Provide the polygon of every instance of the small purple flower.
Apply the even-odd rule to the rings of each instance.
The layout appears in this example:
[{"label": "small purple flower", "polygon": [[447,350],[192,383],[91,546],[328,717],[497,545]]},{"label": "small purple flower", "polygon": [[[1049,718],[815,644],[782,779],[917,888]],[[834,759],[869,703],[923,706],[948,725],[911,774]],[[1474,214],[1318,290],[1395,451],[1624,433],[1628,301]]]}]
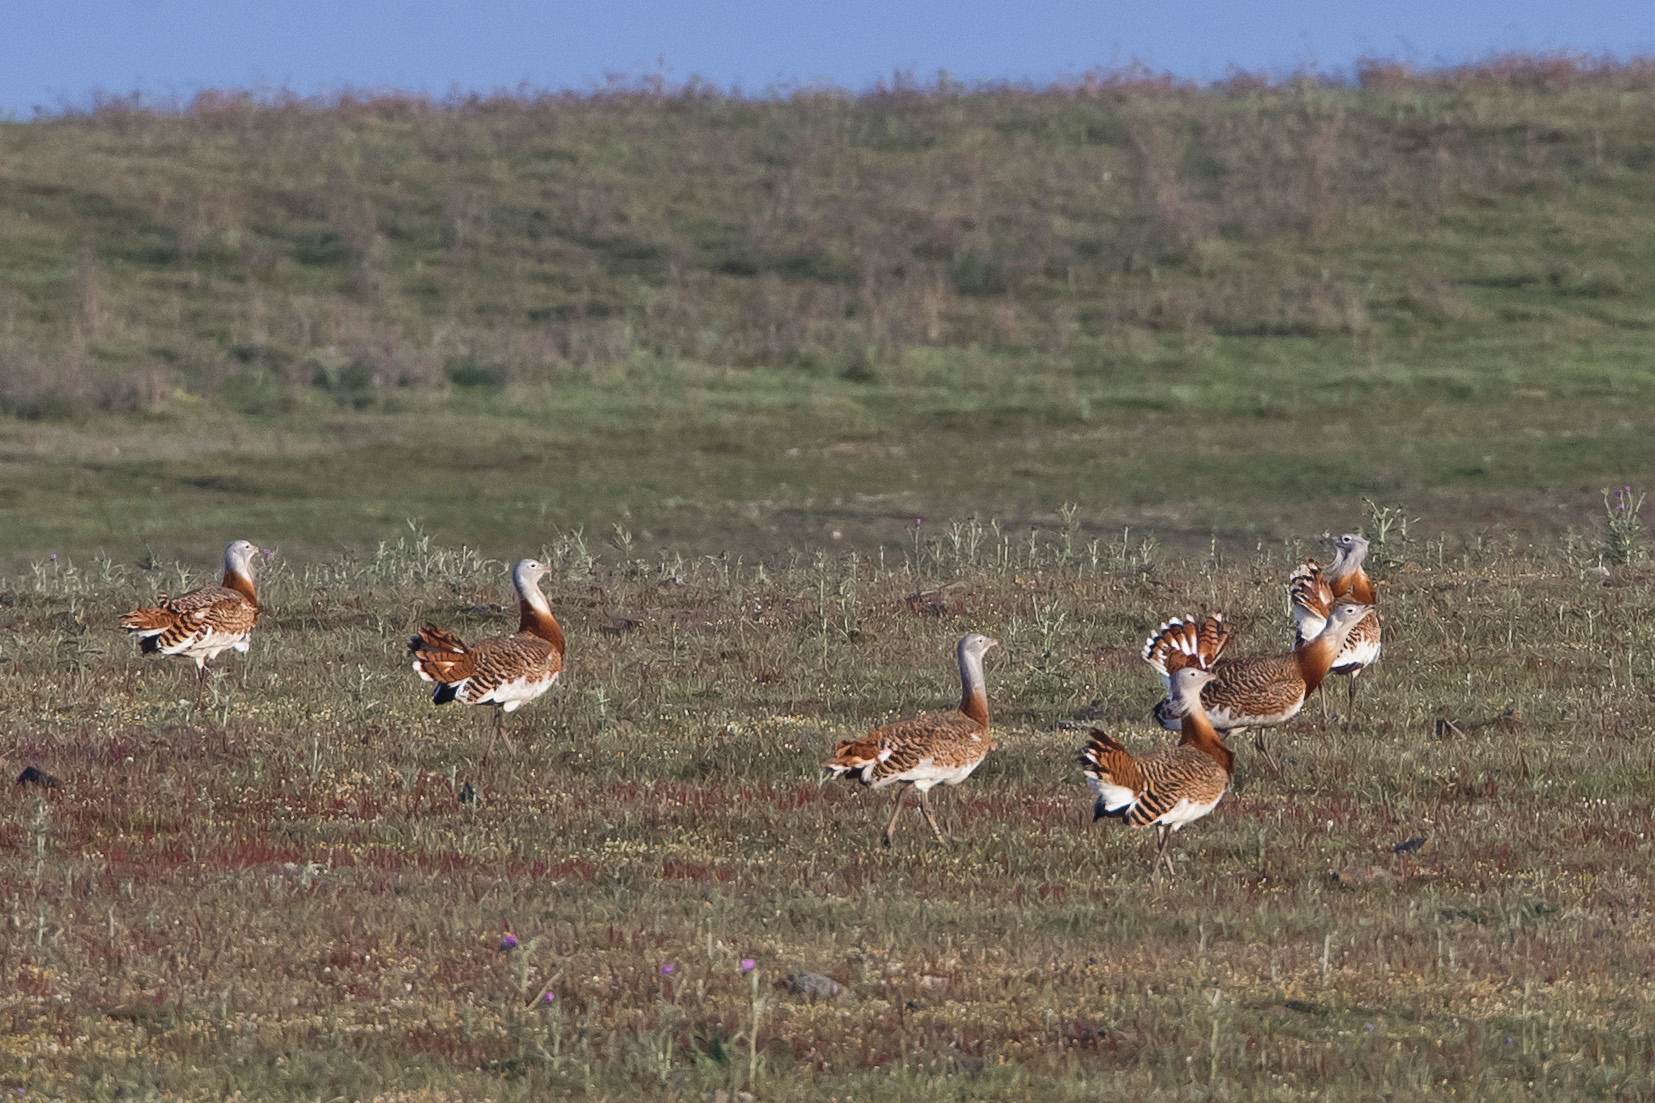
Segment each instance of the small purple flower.
[{"label": "small purple flower", "polygon": [[542,994],[542,1003],[552,1003],[556,998],[555,992],[548,990]]},{"label": "small purple flower", "polygon": [[675,965],[668,963],[670,964],[665,964],[660,967],[660,973],[665,976],[670,976],[674,974],[676,970]]},{"label": "small purple flower", "polygon": [[267,549],[261,549],[260,553],[263,558],[267,560],[273,559],[276,553],[273,549],[265,548]]},{"label": "small purple flower", "polygon": [[50,554],[49,559],[54,562],[58,557],[57,553],[54,552]]},{"label": "small purple flower", "polygon": [[756,960],[751,958],[744,958],[739,962],[740,974],[745,975],[755,969],[757,964]]},{"label": "small purple flower", "polygon": [[515,948],[518,944],[518,939],[514,934],[507,932],[499,943],[498,948],[499,952],[507,952]]},{"label": "small purple flower", "polygon": [[913,525],[917,528],[922,525],[922,518],[916,517],[913,521]]}]

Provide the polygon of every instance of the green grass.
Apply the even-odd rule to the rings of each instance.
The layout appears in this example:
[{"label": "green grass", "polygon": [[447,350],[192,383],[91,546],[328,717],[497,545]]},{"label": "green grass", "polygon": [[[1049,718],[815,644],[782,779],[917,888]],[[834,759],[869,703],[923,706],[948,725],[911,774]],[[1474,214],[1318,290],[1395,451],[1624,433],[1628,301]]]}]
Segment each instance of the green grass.
[{"label": "green grass", "polygon": [[[1243,362],[1243,349],[1218,341],[1111,371],[983,354],[910,355],[903,375],[875,387],[778,371],[635,362],[587,383],[414,403],[402,411],[246,416],[199,406],[143,417],[101,415],[79,423],[0,422],[0,561],[15,569],[50,555],[101,551],[128,563],[146,546],[164,555],[200,560],[237,534],[304,555],[371,550],[415,521],[446,543],[470,543],[499,558],[516,557],[527,544],[577,529],[601,544],[623,527],[639,549],[775,557],[797,547],[898,548],[917,517],[934,522],[973,515],[1052,526],[1063,503],[1078,502],[1090,536],[1148,527],[1163,541],[1192,550],[1215,534],[1243,543],[1352,523],[1358,500],[1406,501],[1428,531],[1465,539],[1481,532],[1540,537],[1591,524],[1600,488],[1624,484],[1655,463],[1648,414],[1652,397],[1643,365],[1587,343],[1560,350],[1550,371],[1528,374],[1490,362],[1436,366],[1428,356],[1371,370],[1350,363],[1339,346],[1277,348],[1277,360]],[[1331,364],[1307,382],[1304,362]]]},{"label": "green grass", "polygon": [[914,518],[990,517],[1046,526],[1077,501],[1094,537],[1132,526],[1189,551],[1216,535],[1243,543],[1346,524],[1358,500],[1405,501],[1429,530],[1462,539],[1499,531],[1544,538],[1588,523],[1599,492],[1650,466],[1648,332],[1655,321],[1647,67],[1538,56],[1428,73],[1371,72],[1362,86],[1173,88],[1120,75],[1047,90],[910,88],[852,98],[818,91],[764,102],[626,87],[588,96],[522,96],[446,106],[398,96],[303,105],[213,93],[171,114],[112,104],[88,114],[0,126],[0,428],[0,567],[16,570],[51,553],[202,557],[236,532],[301,554],[367,553],[414,521],[443,540],[511,559],[524,544],[569,531],[661,552],[782,557],[794,548],[899,548]]},{"label": "green grass", "polygon": [[[1646,986],[1652,758],[1637,735],[1650,723],[1647,586],[1604,587],[1573,552],[1390,543],[1381,550],[1387,645],[1350,725],[1303,718],[1277,736],[1287,775],[1270,781],[1243,746],[1236,792],[1177,841],[1178,881],[1149,886],[1150,835],[1092,823],[1065,719],[1088,714],[1142,748],[1163,742],[1145,717],[1160,689],[1135,648],[1165,615],[1221,607],[1241,624],[1243,651],[1282,646],[1281,580],[1296,550],[1279,544],[1186,561],[1085,539],[1076,524],[1043,534],[969,523],[876,560],[835,555],[757,568],[722,560],[600,555],[567,538],[542,550],[557,569],[547,588],[571,638],[568,678],[550,696],[511,718],[520,751],[479,766],[487,717],[433,707],[399,655],[409,629],[428,618],[474,637],[506,624],[504,565],[412,538],[378,556],[275,560],[262,581],[268,608],[248,658],[226,661],[199,709],[188,664],[140,660],[110,626],[119,611],[203,574],[192,565],[56,561],[4,582],[7,770],[34,763],[64,779],[61,791],[16,790],[0,827],[5,1084],[47,1097],[316,1098],[587,1097],[685,1099],[748,1088],[764,1099],[1144,1098],[1411,1097],[1450,1091],[1490,1098],[1639,1098],[1654,1089],[1645,1055],[1655,1016]],[[954,847],[938,848],[916,816],[887,851],[876,844],[889,796],[816,780],[832,739],[952,698],[951,642],[969,628],[1000,637],[988,671],[999,747],[971,780],[936,801]],[[834,977],[848,993],[823,1003],[787,992],[785,976],[807,970]],[[909,598],[944,581],[964,583],[933,600]]]}]

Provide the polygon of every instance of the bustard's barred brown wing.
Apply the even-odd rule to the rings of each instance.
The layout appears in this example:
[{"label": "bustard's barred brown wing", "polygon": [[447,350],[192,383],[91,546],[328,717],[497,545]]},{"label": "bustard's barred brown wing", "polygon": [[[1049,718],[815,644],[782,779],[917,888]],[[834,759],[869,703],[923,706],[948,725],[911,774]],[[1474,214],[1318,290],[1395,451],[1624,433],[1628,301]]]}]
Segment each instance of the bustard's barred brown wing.
[{"label": "bustard's barred brown wing", "polygon": [[410,642],[416,671],[422,679],[440,684],[434,699],[438,704],[457,699],[467,704],[498,703],[510,711],[522,703],[516,690],[526,691],[550,685],[562,671],[563,655],[549,640],[526,632],[488,638],[468,647],[454,634],[427,624]]},{"label": "bustard's barred brown wing", "polygon": [[[1276,724],[1291,718],[1302,705],[1306,692],[1306,685],[1295,656],[1290,653],[1221,660],[1213,669],[1218,677],[1201,689],[1200,698],[1212,723],[1221,730]],[[1179,730],[1182,716],[1169,696],[1156,704],[1153,713],[1158,723],[1168,730]]]},{"label": "bustard's barred brown wing", "polygon": [[247,636],[256,624],[260,607],[237,590],[213,584],[173,597],[162,596],[156,606],[135,610],[122,617],[121,627],[142,637],[141,650],[145,653],[175,653],[209,637],[237,638]]},{"label": "bustard's barred brown wing", "polygon": [[976,765],[995,746],[987,729],[958,710],[923,714],[874,729],[866,737],[837,744],[833,757],[823,766],[839,775],[858,773],[863,783],[876,787],[907,779],[928,769],[947,774]]},{"label": "bustard's barred brown wing", "polygon": [[1280,654],[1221,661],[1214,670],[1219,677],[1201,689],[1201,699],[1214,723],[1219,728],[1249,726],[1242,721],[1270,721],[1291,713],[1301,706],[1306,692],[1306,683],[1293,654]]},{"label": "bustard's barred brown wing", "polygon": [[1097,815],[1118,815],[1131,826],[1145,826],[1173,816],[1181,803],[1208,811],[1227,791],[1229,774],[1212,755],[1189,742],[1135,759],[1125,747],[1106,732],[1095,729],[1080,756],[1082,766],[1098,796]]}]

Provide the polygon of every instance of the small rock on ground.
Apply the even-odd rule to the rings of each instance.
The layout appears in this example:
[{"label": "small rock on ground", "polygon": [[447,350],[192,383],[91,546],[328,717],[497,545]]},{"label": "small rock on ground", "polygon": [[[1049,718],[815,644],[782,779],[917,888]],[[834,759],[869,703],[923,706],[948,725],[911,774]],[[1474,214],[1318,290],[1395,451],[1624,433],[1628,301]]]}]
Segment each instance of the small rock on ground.
[{"label": "small rock on ground", "polygon": [[842,985],[830,978],[820,974],[808,972],[801,972],[790,975],[788,979],[789,990],[795,993],[823,999],[838,999],[846,991]]}]

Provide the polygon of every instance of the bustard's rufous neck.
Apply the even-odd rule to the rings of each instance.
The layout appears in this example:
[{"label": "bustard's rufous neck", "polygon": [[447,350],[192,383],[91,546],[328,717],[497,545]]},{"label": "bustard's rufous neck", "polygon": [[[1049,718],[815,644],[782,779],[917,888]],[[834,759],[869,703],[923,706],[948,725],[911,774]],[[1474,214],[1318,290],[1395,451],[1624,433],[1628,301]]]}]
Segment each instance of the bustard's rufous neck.
[{"label": "bustard's rufous neck", "polygon": [[1356,571],[1348,576],[1342,581],[1344,585],[1344,596],[1353,601],[1368,605],[1376,604],[1376,594],[1372,581],[1365,571],[1358,567]]},{"label": "bustard's rufous neck", "polygon": [[1195,668],[1186,668],[1175,674],[1172,690],[1174,703],[1181,713],[1181,744],[1193,745],[1214,759],[1228,774],[1233,772],[1234,756],[1212,724],[1200,699],[1200,688],[1217,676],[1212,672]]},{"label": "bustard's rufous neck", "polygon": [[1370,605],[1344,602],[1335,607],[1321,632],[1294,652],[1300,675],[1305,683],[1307,695],[1319,688],[1327,676],[1354,627],[1371,609]]},{"label": "bustard's rufous neck", "polygon": [[240,540],[231,544],[226,550],[224,561],[224,573],[221,583],[223,588],[237,591],[250,603],[256,607],[258,603],[253,577],[253,563],[259,549],[249,541]]},{"label": "bustard's rufous neck", "polygon": [[1335,594],[1339,597],[1370,605],[1375,603],[1375,595],[1372,583],[1364,568],[1365,558],[1370,546],[1366,539],[1354,533],[1346,533],[1333,541],[1338,550],[1335,560],[1326,573]]},{"label": "bustard's rufous neck", "polygon": [[531,558],[517,563],[513,571],[513,585],[519,597],[520,609],[519,633],[532,634],[551,643],[559,655],[564,654],[565,642],[563,633],[538,585],[538,581],[549,569]]},{"label": "bustard's rufous neck", "polygon": [[972,633],[962,638],[957,647],[957,655],[962,686],[961,712],[985,728],[989,727],[989,719],[983,661],[986,650],[996,645],[997,641],[977,633]]}]

